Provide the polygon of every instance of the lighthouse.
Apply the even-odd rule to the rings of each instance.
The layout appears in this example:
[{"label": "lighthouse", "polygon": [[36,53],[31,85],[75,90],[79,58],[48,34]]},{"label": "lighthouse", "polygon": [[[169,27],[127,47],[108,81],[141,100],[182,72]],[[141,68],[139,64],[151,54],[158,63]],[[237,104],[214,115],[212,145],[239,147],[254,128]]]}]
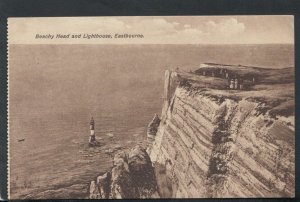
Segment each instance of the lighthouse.
[{"label": "lighthouse", "polygon": [[95,141],[96,143],[95,132],[94,127],[95,125],[93,117],[92,117],[90,121],[90,134],[89,143],[90,145],[94,145]]}]

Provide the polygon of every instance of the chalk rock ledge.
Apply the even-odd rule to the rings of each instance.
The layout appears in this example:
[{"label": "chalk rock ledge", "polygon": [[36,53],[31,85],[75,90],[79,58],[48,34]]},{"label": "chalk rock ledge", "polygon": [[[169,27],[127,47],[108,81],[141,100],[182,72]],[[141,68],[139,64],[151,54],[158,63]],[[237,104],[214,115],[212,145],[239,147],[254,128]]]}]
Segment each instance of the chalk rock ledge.
[{"label": "chalk rock ledge", "polygon": [[144,198],[159,198],[155,176],[154,167],[153,167],[149,156],[145,150],[139,146],[132,148],[128,154],[124,151],[119,151],[114,157],[112,170],[104,174],[99,176],[95,180],[91,181],[89,189],[89,199],[121,199]]}]

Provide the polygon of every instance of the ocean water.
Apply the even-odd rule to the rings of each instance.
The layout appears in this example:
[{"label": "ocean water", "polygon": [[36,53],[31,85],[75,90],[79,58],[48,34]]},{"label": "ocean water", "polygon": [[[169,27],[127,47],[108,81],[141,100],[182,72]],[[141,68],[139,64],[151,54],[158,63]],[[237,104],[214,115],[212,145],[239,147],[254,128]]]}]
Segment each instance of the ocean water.
[{"label": "ocean water", "polygon": [[[10,45],[9,50],[9,108],[10,162],[10,183],[11,199],[30,198],[85,198],[90,180],[109,169],[112,164],[112,156],[105,153],[106,150],[121,147],[125,149],[129,148],[136,144],[144,144],[146,137],[146,127],[156,113],[161,114],[164,74],[164,70],[180,68],[188,71],[197,69],[201,63],[210,62],[229,64],[237,64],[277,68],[294,66],[294,47],[290,45]],[[89,122],[92,115],[94,117],[96,135],[102,146],[98,148],[91,148],[87,146],[89,135]],[[19,139],[26,139],[20,143]]]}]

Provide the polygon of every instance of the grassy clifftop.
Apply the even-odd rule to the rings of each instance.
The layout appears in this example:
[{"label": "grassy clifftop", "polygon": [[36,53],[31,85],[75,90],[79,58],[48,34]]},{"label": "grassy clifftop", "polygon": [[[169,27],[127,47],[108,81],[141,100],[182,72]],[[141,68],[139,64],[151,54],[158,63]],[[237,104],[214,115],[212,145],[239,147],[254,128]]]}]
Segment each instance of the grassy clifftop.
[{"label": "grassy clifftop", "polygon": [[[294,67],[289,67],[278,69],[262,68],[256,67],[224,65],[210,64],[206,64],[206,65],[191,73],[177,71],[180,78],[180,86],[191,90],[191,92],[204,94],[212,98],[221,102],[226,98],[237,100],[245,99],[251,101],[262,103],[262,112],[269,111],[269,115],[276,117],[277,115],[282,116],[293,116],[295,109],[295,86]],[[231,78],[236,78],[243,79],[244,83],[248,83],[249,87],[245,89],[238,90],[234,89],[230,89],[228,84]],[[228,73],[227,78],[224,72]]]}]

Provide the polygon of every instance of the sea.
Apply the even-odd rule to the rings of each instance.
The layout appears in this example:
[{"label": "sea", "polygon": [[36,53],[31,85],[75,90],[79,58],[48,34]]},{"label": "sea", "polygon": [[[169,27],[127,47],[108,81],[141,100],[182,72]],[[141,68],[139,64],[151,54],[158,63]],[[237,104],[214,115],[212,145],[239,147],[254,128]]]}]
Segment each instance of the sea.
[{"label": "sea", "polygon": [[[97,176],[109,170],[112,165],[113,152],[122,149],[129,149],[135,145],[145,145],[147,125],[156,114],[160,115],[162,106],[164,78],[164,70],[178,68],[182,70],[191,71],[196,70],[200,64],[205,62],[257,66],[271,68],[280,68],[294,66],[294,46],[287,44],[263,44],[258,45],[9,45],[9,154],[10,160],[9,171],[9,179],[10,199],[87,199],[89,184]],[[88,146],[89,132],[89,123],[92,116],[95,121],[95,129],[97,140],[101,143],[101,147],[93,148]]]}]

